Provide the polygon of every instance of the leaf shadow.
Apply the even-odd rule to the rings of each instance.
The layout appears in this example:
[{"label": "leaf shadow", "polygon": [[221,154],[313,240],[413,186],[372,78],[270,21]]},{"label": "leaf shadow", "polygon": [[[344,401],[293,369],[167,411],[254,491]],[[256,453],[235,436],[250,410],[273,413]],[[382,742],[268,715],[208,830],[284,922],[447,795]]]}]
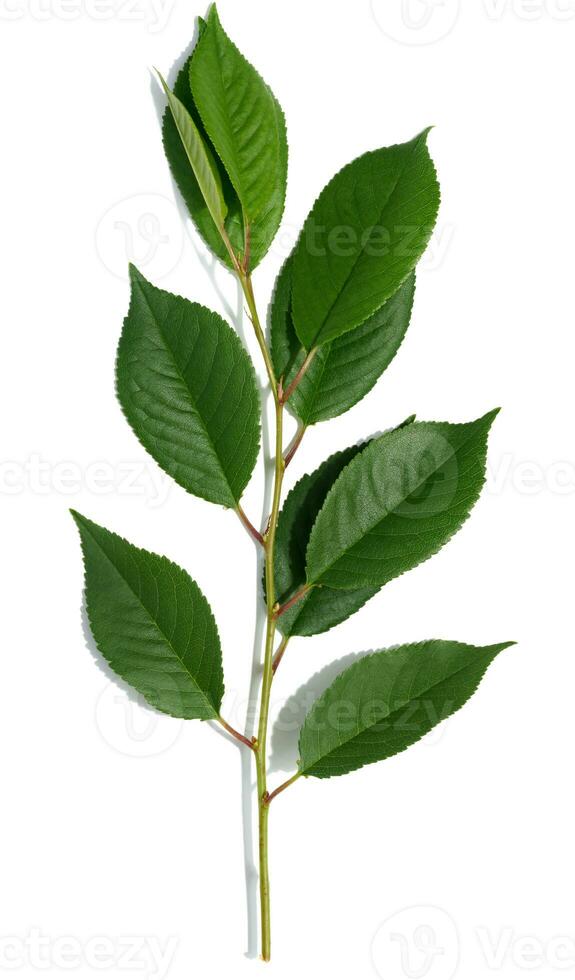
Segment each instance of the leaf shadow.
[{"label": "leaf shadow", "polygon": [[[242,813],[244,856],[244,866],[247,912],[247,941],[246,958],[255,959],[259,956],[258,945],[258,888],[259,874],[255,856],[254,826],[257,820],[257,803],[253,764],[253,753],[246,748],[241,755],[242,775]],[[261,548],[253,542],[256,553],[255,582],[255,620],[249,690],[244,733],[249,737],[256,735],[257,706],[263,671],[262,654],[267,621],[266,607],[263,601],[262,583],[264,574],[264,556]],[[262,433],[262,450],[264,461],[264,483],[260,527],[264,528],[271,506],[274,477],[274,461],[271,448],[271,428],[265,405],[270,388],[263,390]]]},{"label": "leaf shadow", "polygon": [[363,657],[365,653],[353,653],[344,656],[322,668],[297,689],[283,705],[272,727],[269,772],[291,772],[297,768],[298,758],[298,738],[301,727],[313,703],[317,700],[344,669]]}]

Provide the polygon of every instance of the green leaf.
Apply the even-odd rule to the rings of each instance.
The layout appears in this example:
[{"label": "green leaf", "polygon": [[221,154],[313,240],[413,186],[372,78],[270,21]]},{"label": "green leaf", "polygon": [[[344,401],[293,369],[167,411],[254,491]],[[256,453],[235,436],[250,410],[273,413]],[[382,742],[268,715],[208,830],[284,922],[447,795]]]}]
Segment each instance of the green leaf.
[{"label": "green leaf", "polygon": [[419,260],[431,236],[439,206],[439,189],[433,164],[426,146],[427,130],[410,142],[366,153],[342,169],[325,187],[308,216],[294,253],[292,299],[295,331],[302,345],[307,351],[324,344],[364,323],[395,293]]},{"label": "green leaf", "polygon": [[214,4],[210,11],[192,58],[190,68],[190,81],[192,96],[206,131],[228,175],[241,204],[245,228],[249,227],[251,254],[261,257],[267,251],[280,223],[284,207],[287,178],[287,141],[283,113],[271,90],[224,32]]},{"label": "green leaf", "polygon": [[[341,415],[364,397],[372,388],[395,356],[403,340],[410,320],[415,287],[415,274],[411,273],[395,294],[378,310],[361,325],[319,348],[313,360],[289,400],[288,406],[306,426]],[[278,278],[271,310],[271,348],[275,371],[278,377],[284,376],[284,390],[288,388],[304,361],[306,353],[299,342],[293,324],[291,302],[292,260],[288,258]]]},{"label": "green leaf", "polygon": [[197,585],[184,570],[166,558],[138,548],[78,513],[71,511],[80,533],[85,566],[86,603],[91,630],[99,650],[114,671],[158,710],[178,718],[207,720],[218,717],[224,690],[220,641],[215,621],[208,602]]},{"label": "green leaf", "polygon": [[215,313],[201,306],[152,286],[135,268],[131,267],[132,295],[118,350],[117,373],[118,396],[126,417],[138,438],[162,468],[190,493],[226,507],[235,508],[250,478],[258,455],[260,423],[260,399],[252,362],[234,331]]},{"label": "green leaf", "polygon": [[[287,496],[279,516],[276,534],[274,559],[276,595],[280,604],[286,602],[306,580],[305,555],[311,529],[331,487],[346,465],[366,447],[354,446],[333,455],[322,463],[318,469],[300,479]],[[378,591],[378,587],[347,591],[325,588],[312,590],[278,618],[277,623],[278,628],[284,636],[297,635],[308,636],[323,632],[342,622],[359,609]]]},{"label": "green leaf", "polygon": [[161,74],[157,73],[164,89],[175,124],[201,193],[210,214],[219,232],[223,232],[227,209],[224,198],[221,179],[212,153],[202,137],[190,113],[182,102],[170,90]]},{"label": "green leaf", "polygon": [[[280,604],[287,602],[305,582],[306,574],[305,556],[310,533],[327,495],[333,484],[347,464],[366,448],[370,441],[339,452],[328,458],[313,472],[302,477],[287,496],[279,516],[275,542],[275,590]],[[371,587],[354,590],[342,590],[326,587],[309,591],[276,620],[278,628],[284,636],[296,635],[309,636],[324,632],[339,624],[361,608],[367,601],[379,591],[379,587]],[[397,428],[402,428],[412,423],[416,418],[412,415]]]},{"label": "green leaf", "polygon": [[397,754],[416,742],[438,724],[463,706],[476,690],[487,668],[498,654],[513,644],[509,643],[479,647],[451,641],[432,640],[379,651],[361,658],[342,672],[312,707],[302,726],[299,743],[300,759],[299,771],[305,775],[325,778],[346,773]]},{"label": "green leaf", "polygon": [[[209,211],[179,134],[172,112],[168,106],[163,119],[163,145],[172,174],[198,231],[207,245],[228,268],[233,269],[233,264],[226,247]],[[193,52],[178,74],[174,87],[174,93],[190,115],[212,160],[219,177],[227,213],[225,220],[225,229],[235,254],[242,254],[245,248],[241,205],[227,174],[203,126],[192,97],[189,80]],[[263,256],[256,246],[252,251],[252,267],[256,266]]]},{"label": "green leaf", "polygon": [[376,439],[344,469],[328,494],[311,533],[306,555],[308,583],[342,589],[353,589],[381,586],[435,554],[463,524],[478,497],[485,478],[486,443],[489,430],[498,409],[473,422],[465,424],[433,423],[413,423]]}]

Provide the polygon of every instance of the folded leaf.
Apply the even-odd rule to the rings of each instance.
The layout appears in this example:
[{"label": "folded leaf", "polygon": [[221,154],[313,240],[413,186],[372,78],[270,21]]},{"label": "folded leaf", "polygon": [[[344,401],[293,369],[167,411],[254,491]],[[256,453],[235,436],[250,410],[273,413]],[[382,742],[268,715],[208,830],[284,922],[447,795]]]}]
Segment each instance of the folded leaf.
[{"label": "folded leaf", "polygon": [[366,153],[342,169],[322,191],[307,219],[294,253],[292,299],[295,331],[303,347],[308,350],[324,344],[362,324],[389,300],[414,268],[429,241],[436,219],[439,203],[439,190],[434,167],[426,146],[427,131],[408,143]]},{"label": "folded leaf", "polygon": [[203,198],[218,231],[223,231],[227,208],[223,195],[222,182],[212,152],[199,131],[190,113],[182,102],[170,90],[162,76],[158,73],[162,85],[183,146]]},{"label": "folded leaf", "polygon": [[[280,603],[286,602],[305,581],[306,568],[305,555],[311,529],[331,487],[346,465],[366,448],[362,446],[353,446],[330,457],[316,470],[300,479],[288,495],[279,516],[275,544],[275,580],[276,594]],[[308,636],[323,632],[342,622],[359,609],[378,591],[378,587],[345,591],[326,588],[312,590],[278,618],[277,627],[285,636],[296,635]]]},{"label": "folded leaf", "polygon": [[234,331],[215,313],[201,306],[152,286],[133,266],[131,270],[132,295],[118,350],[117,373],[118,396],[126,417],[140,441],[163,469],[188,491],[207,500],[232,508],[236,506],[250,478],[258,455],[260,423],[260,399],[252,362]]},{"label": "folded leaf", "polygon": [[[163,119],[163,140],[164,150],[173,176],[198,231],[207,245],[228,268],[233,268],[229,254],[211,215],[178,131],[172,112],[168,106]],[[226,212],[224,226],[235,254],[242,254],[245,248],[241,205],[223,165],[217,156],[197,111],[191,92],[189,78],[193,52],[178,74],[174,87],[174,95],[189,113],[219,176]],[[262,257],[257,245],[252,248],[252,267],[256,266]]]},{"label": "folded leaf", "polygon": [[[415,285],[415,274],[411,273],[395,294],[378,310],[361,325],[321,347],[288,402],[288,406],[307,426],[341,415],[364,397],[373,387],[399,349],[410,321]],[[293,325],[291,295],[292,275],[291,259],[287,259],[278,279],[271,311],[271,348],[276,375],[284,377],[284,390],[288,387],[304,361],[306,354],[298,339]]]},{"label": "folded leaf", "polygon": [[506,643],[481,648],[450,641],[431,640],[379,651],[362,658],[343,671],[312,707],[302,726],[299,744],[300,758],[299,769],[302,774],[324,778],[343,774],[394,755],[416,742],[434,727],[461,707],[476,690],[487,668],[498,654],[512,644]]},{"label": "folded leaf", "polygon": [[377,438],[346,467],[329,492],[310,535],[306,558],[308,584],[328,586],[338,589],[353,589],[380,586],[425,560],[438,551],[463,524],[477,499],[484,482],[487,436],[498,409],[469,424],[415,423]]},{"label": "folded leaf", "polygon": [[114,671],[158,710],[178,718],[203,720],[217,718],[223,695],[222,657],[217,627],[208,602],[196,584],[184,570],[164,557],[140,549],[76,512],[71,511],[80,533],[85,565],[87,609],[91,630],[99,650]]},{"label": "folded leaf", "polygon": [[250,228],[250,246],[260,255],[265,254],[277,230],[283,213],[287,178],[287,141],[283,113],[271,90],[228,37],[221,26],[215,5],[212,5],[191,61],[190,82],[193,99],[212,143],[225,168],[242,207],[245,226]]}]

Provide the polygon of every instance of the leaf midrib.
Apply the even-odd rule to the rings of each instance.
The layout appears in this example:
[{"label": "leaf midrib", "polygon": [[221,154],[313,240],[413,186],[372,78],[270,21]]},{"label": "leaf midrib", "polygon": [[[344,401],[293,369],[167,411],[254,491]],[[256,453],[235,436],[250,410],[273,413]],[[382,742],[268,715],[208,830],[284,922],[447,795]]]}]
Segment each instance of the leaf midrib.
[{"label": "leaf midrib", "polygon": [[177,362],[173,349],[156,316],[149,300],[141,283],[138,283],[139,290],[158,330],[172,361],[177,374],[189,396],[192,407],[195,415],[198,420],[215,458],[218,467],[235,505],[238,501],[230,485],[228,477],[221,462],[214,442],[208,430],[187,382]]},{"label": "leaf midrib", "polygon": [[[349,738],[343,739],[333,748],[310,764],[313,768],[320,761],[327,759],[344,746],[352,742],[360,736],[385,720],[392,719],[394,715],[405,709],[415,698],[409,697],[387,714],[381,715],[377,720],[357,731]],[[424,695],[429,694],[448,680],[451,680],[461,674],[473,667],[476,668],[479,662],[472,664],[468,664],[447,675],[427,688],[423,689],[418,693],[417,698],[420,699]],[[485,654],[481,660],[489,655]],[[304,775],[306,770],[301,770]]]},{"label": "leaf midrib", "polygon": [[[205,691],[203,691],[174,647],[171,641],[163,631],[156,619],[145,604],[140,596],[136,593],[128,580],[111,558],[105,549],[92,532],[90,528],[82,521],[82,526],[89,535],[91,539],[111,566],[121,578],[130,592],[137,600],[147,615],[151,623],[153,624],[172,652],[176,660],[178,661],[207,706],[214,712],[214,716],[217,717],[218,713],[215,706],[209,698]],[[154,579],[155,584],[157,589],[157,581]]]},{"label": "leaf midrib", "polygon": [[[313,340],[310,345],[310,349],[317,344],[318,340],[343,292],[347,286],[350,278],[354,272],[367,247],[367,240],[356,256],[337,293],[325,314],[322,322],[315,335]],[[379,214],[380,223],[384,213],[388,206],[390,201],[395,193],[398,184],[404,174],[407,164],[409,158],[407,158],[397,177]],[[369,314],[359,323],[354,326],[359,326],[368,318]]]},{"label": "leaf midrib", "polygon": [[[248,225],[256,223],[264,207],[262,203],[252,214],[247,212],[244,202],[246,191],[245,182],[241,173],[242,163],[237,151],[237,136],[232,123],[232,117],[229,109],[227,92],[232,87],[224,76],[224,67],[226,59],[225,42],[229,44],[235,51],[240,59],[248,69],[254,71],[260,79],[260,75],[218,24],[223,36],[224,45],[218,30],[212,26],[214,33],[214,46],[219,68],[219,82],[225,116],[226,131],[228,146],[232,148],[234,166],[237,182],[242,185],[239,189],[210,134],[203,113],[192,92],[197,110],[205,130],[211,141],[236,195],[241,208],[244,228],[244,233]],[[265,82],[261,80],[271,97],[274,110],[274,124],[276,131],[276,136],[279,136],[275,107],[277,100]],[[206,39],[205,35],[199,38],[197,50]]]},{"label": "leaf midrib", "polygon": [[[475,434],[475,429],[459,444],[456,450],[452,451],[436,468],[431,471],[404,497],[398,503],[392,510],[388,510],[383,517],[379,518],[357,537],[352,543],[339,553],[331,563],[323,568],[318,576],[322,576],[329,571],[354,547],[389,517],[395,514],[397,509],[407,498],[415,493],[443,466],[458,453],[460,449],[464,447]],[[342,471],[330,490],[322,508],[326,505],[330,496],[348,468],[355,462],[356,456]],[[320,583],[314,582],[308,582],[306,577],[306,584],[312,586]],[[310,534],[310,541],[315,529],[315,523]],[[411,423],[417,425],[424,425],[427,423]],[[315,521],[319,520],[322,510]],[[392,432],[390,436],[396,434]]]}]

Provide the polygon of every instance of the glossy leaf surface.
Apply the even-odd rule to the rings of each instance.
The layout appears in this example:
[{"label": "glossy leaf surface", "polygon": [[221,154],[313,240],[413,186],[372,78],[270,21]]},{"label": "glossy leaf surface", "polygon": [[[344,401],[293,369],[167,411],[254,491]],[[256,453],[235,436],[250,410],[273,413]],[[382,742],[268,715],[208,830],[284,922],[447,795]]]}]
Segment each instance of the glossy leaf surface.
[{"label": "glossy leaf surface", "polygon": [[98,648],[112,669],[158,710],[178,718],[203,720],[217,718],[223,695],[222,656],[217,628],[209,604],[197,585],[184,570],[166,558],[139,548],[76,512],[71,511],[80,533],[85,566],[86,605],[91,629]]},{"label": "glossy leaf surface", "polygon": [[[399,349],[410,321],[415,285],[415,276],[412,272],[396,293],[378,310],[361,325],[319,348],[313,360],[289,400],[288,407],[306,425],[311,425],[340,415],[356,404],[372,389]],[[293,325],[291,295],[291,261],[287,260],[278,279],[271,311],[271,348],[276,375],[284,377],[284,389],[288,388],[305,359],[306,353],[299,342]]]},{"label": "glossy leaf surface", "polygon": [[340,775],[392,756],[416,742],[434,727],[461,707],[476,690],[487,668],[501,651],[512,644],[507,643],[483,647],[477,647],[451,641],[432,640],[379,651],[361,658],[342,672],[312,707],[303,724],[300,735],[300,770],[303,774],[323,778]]},{"label": "glossy leaf surface", "polygon": [[201,33],[190,64],[190,82],[192,97],[206,131],[226,171],[241,205],[245,227],[249,227],[250,249],[260,255],[265,254],[277,230],[283,213],[287,180],[287,140],[283,113],[270,88],[224,32],[214,4],[210,10],[205,27]]},{"label": "glossy leaf surface", "polygon": [[132,295],[118,350],[117,373],[118,396],[126,417],[138,438],[162,468],[188,491],[207,500],[232,508],[236,506],[250,478],[258,455],[260,427],[260,399],[253,365],[237,335],[220,316],[204,307],[153,286],[132,266],[131,271]]},{"label": "glossy leaf surface", "polygon": [[438,551],[463,524],[477,499],[484,482],[487,438],[496,410],[473,422],[465,424],[417,422],[374,439],[364,451],[350,462],[331,488],[311,532],[306,555],[307,582],[339,589],[353,589],[380,586],[422,562]]},{"label": "glossy leaf surface", "polygon": [[394,295],[417,263],[428,243],[436,220],[439,204],[439,190],[434,167],[426,145],[427,131],[407,143],[385,148],[364,154],[342,169],[324,188],[307,218],[293,257],[292,309],[295,331],[303,347],[308,350],[326,343],[364,323]]}]

